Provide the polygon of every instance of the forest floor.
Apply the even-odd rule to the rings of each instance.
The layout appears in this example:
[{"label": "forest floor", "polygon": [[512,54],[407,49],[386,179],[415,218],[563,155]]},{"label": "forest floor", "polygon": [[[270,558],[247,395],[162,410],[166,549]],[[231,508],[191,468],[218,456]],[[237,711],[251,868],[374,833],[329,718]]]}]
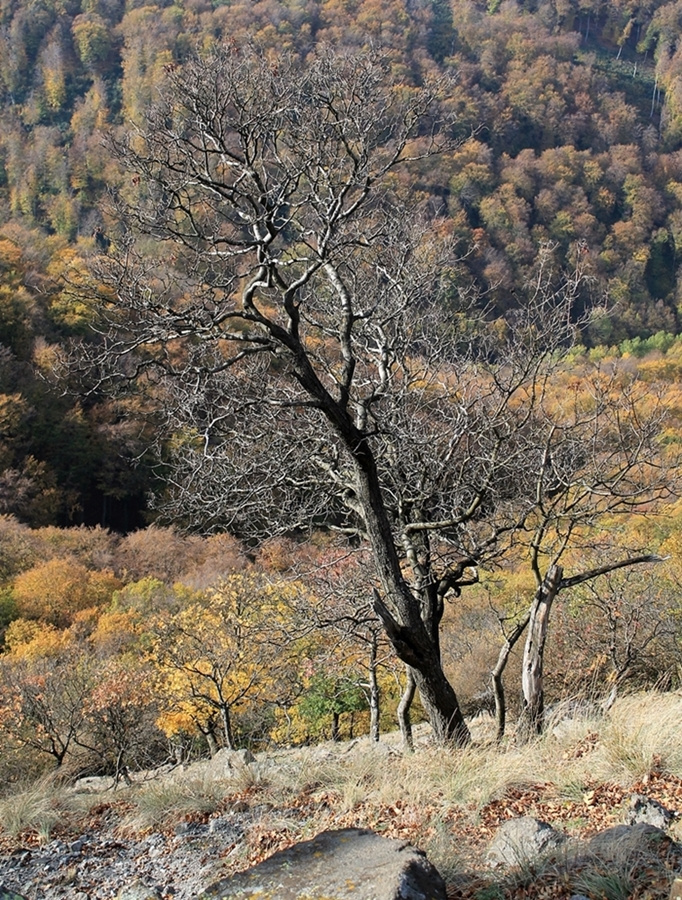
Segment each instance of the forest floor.
[{"label": "forest floor", "polygon": [[[69,786],[47,779],[0,801],[0,884],[34,900],[65,898],[92,900],[117,897],[136,884],[156,889],[156,897],[188,900],[214,880],[259,862],[276,851],[328,829],[362,827],[421,847],[446,879],[449,900],[565,900],[578,893],[594,900],[666,900],[682,859],[674,848],[628,855],[605,866],[580,854],[522,869],[490,871],[485,855],[498,826],[507,819],[530,814],[579,841],[625,821],[630,798],[635,792],[657,800],[678,816],[682,816],[682,743],[679,739],[682,699],[680,694],[648,694],[620,700],[607,717],[559,718],[539,741],[521,748],[510,742],[499,748],[491,742],[491,720],[473,720],[474,746],[462,752],[432,746],[426,729],[419,731],[415,754],[404,755],[394,734],[373,745],[367,739],[259,754],[255,763],[226,770],[212,761],[149,773],[130,786],[90,778]],[[682,821],[671,826],[672,839],[682,838]]]}]

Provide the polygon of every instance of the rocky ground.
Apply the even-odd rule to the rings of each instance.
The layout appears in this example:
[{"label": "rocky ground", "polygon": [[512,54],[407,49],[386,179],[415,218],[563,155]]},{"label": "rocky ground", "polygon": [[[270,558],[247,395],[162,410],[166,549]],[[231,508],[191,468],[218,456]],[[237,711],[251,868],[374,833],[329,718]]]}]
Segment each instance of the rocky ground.
[{"label": "rocky ground", "polygon": [[0,884],[33,900],[68,898],[75,900],[103,900],[114,897],[147,898],[155,897],[188,900],[221,875],[223,870],[222,861],[231,846],[243,836],[245,815],[237,814],[215,818],[206,824],[182,824],[171,834],[155,832],[140,838],[122,837],[115,830],[87,831],[72,840],[68,837],[51,840],[40,847],[24,841],[0,859]]},{"label": "rocky ground", "polygon": [[[261,861],[273,852],[328,829],[364,827],[390,837],[405,839],[425,850],[447,880],[450,898],[475,898],[491,879],[482,862],[499,824],[517,816],[534,816],[575,837],[584,838],[622,822],[633,791],[660,801],[677,816],[682,812],[682,778],[654,769],[638,782],[626,786],[612,781],[583,785],[571,797],[550,782],[538,781],[510,786],[486,804],[443,802],[434,788],[432,799],[410,797],[386,802],[368,787],[371,771],[388,766],[397,749],[389,745],[369,750],[363,741],[348,745],[317,748],[299,753],[298,764],[311,773],[321,761],[331,761],[339,770],[354,769],[353,793],[312,777],[303,789],[273,792],[269,776],[282,761],[272,757],[233,769],[222,760],[196,764],[183,770],[148,773],[149,780],[132,788],[88,780],[71,787],[77,805],[64,804],[64,814],[42,841],[39,827],[27,828],[14,837],[0,835],[0,885],[31,900],[160,900],[189,900],[215,880]],[[201,804],[170,807],[152,823],[140,816],[136,791],[148,790],[150,782],[172,787],[180,779],[217,776],[221,791],[210,807]],[[571,896],[573,891],[536,878],[534,887],[507,882],[502,893],[488,895],[516,899]],[[664,866],[656,875],[647,873],[646,893],[633,890],[628,897],[668,897],[670,874]],[[575,753],[593,752],[592,737],[578,744]],[[211,770],[222,764],[222,773]]]}]

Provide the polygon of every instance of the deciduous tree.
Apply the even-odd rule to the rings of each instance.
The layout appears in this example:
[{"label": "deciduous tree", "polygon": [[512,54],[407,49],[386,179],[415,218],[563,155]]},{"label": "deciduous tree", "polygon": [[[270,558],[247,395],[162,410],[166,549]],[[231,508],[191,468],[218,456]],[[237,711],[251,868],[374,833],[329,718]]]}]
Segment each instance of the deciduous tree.
[{"label": "deciduous tree", "polygon": [[159,616],[153,628],[152,658],[158,670],[164,701],[159,720],[160,725],[169,736],[196,731],[204,733],[215,751],[219,743],[230,749],[235,749],[235,712],[246,705],[273,704],[280,699],[279,692],[289,660],[296,652],[296,599],[301,587],[283,582],[273,584],[254,574],[234,574],[171,615]]},{"label": "deciduous tree", "polygon": [[[166,445],[172,499],[165,512],[197,528],[225,527],[260,534],[312,524],[340,530],[369,545],[381,591],[374,604],[397,654],[410,668],[436,736],[465,744],[470,737],[455,693],[442,669],[439,629],[445,602],[476,578],[476,569],[504,553],[513,537],[534,526],[531,516],[553,495],[546,461],[562,415],[543,402],[546,381],[572,336],[572,307],[582,283],[583,254],[576,252],[576,271],[560,280],[545,249],[520,301],[497,324],[475,315],[450,237],[450,226],[407,202],[395,171],[451,145],[446,98],[424,78],[421,88],[394,78],[377,56],[318,52],[307,66],[226,46],[210,58],[171,68],[161,99],[144,124],[118,151],[129,172],[132,203],[123,207],[119,252],[98,259],[96,275],[101,291],[100,345],[89,353],[108,378],[140,378],[163,405],[173,442]],[[134,242],[134,232],[145,234],[144,250]]]}]

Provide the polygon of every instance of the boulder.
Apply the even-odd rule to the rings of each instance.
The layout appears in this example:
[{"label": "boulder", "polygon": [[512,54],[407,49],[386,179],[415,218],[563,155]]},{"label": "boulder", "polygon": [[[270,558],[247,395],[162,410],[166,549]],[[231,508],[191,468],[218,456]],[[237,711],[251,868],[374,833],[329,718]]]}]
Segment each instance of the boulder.
[{"label": "boulder", "polygon": [[209,775],[216,777],[228,777],[234,774],[236,771],[243,770],[249,765],[256,762],[255,758],[249,749],[231,750],[222,747],[208,762],[206,768]]},{"label": "boulder", "polygon": [[261,900],[446,900],[444,881],[422,852],[403,841],[387,839],[367,830],[346,829],[321,833],[315,838],[279,852],[250,870],[215,883],[200,895],[199,900],[246,900],[257,897]]},{"label": "boulder", "polygon": [[640,823],[632,825],[617,825],[593,836],[587,844],[589,852],[606,860],[620,860],[642,852],[663,850],[676,856],[682,852],[682,848],[678,845],[661,829],[645,823]]},{"label": "boulder", "polygon": [[545,856],[555,853],[566,840],[566,835],[557,831],[548,824],[532,817],[527,816],[509,820],[503,823],[498,830],[487,853],[486,860],[489,866],[494,868],[502,866],[510,867],[527,865]]},{"label": "boulder", "polygon": [[642,823],[666,830],[675,819],[675,813],[668,809],[657,801],[640,794],[635,793],[630,798],[626,824],[631,825]]}]

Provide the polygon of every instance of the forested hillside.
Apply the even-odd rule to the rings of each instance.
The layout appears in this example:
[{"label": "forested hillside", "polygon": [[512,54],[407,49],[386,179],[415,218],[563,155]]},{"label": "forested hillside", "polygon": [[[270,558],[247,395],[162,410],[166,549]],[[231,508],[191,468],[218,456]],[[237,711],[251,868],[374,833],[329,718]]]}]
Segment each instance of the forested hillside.
[{"label": "forested hillside", "polygon": [[[110,772],[220,745],[296,742],[390,721],[408,663],[436,733],[464,744],[470,738],[449,680],[454,680],[468,709],[491,704],[488,673],[495,668],[500,738],[504,729],[502,678],[509,654],[543,603],[563,593],[548,651],[547,697],[583,690],[591,678],[610,688],[674,684],[679,677],[677,539],[680,431],[682,183],[682,5],[476,2],[191,2],[162,6],[6,2],[0,14],[0,520],[1,730],[8,778],[52,764]],[[528,728],[541,730],[544,700],[541,672]],[[512,656],[507,681],[519,679],[519,661]]]},{"label": "forested hillside", "polygon": [[515,304],[543,243],[556,243],[559,264],[571,267],[581,255],[590,267],[582,302],[607,309],[582,335],[586,345],[612,345],[679,329],[677,270],[682,231],[682,90],[679,5],[675,4],[583,3],[416,2],[184,3],[150,6],[112,2],[10,2],[3,5],[0,22],[0,339],[2,343],[2,436],[0,509],[33,524],[99,523],[123,530],[140,524],[145,493],[153,483],[147,458],[132,466],[147,441],[122,408],[91,393],[76,402],[48,385],[54,346],[87,330],[88,310],[70,298],[64,279],[74,280],[87,256],[114,241],[106,194],[121,184],[121,174],[104,139],[141,123],[166,69],[225,40],[239,44],[251,39],[271,53],[290,52],[304,58],[316,42],[355,48],[372,45],[390,54],[395,77],[414,84],[430,75],[457,73],[451,102],[460,146],[412,174],[411,195],[447,217],[465,255],[464,270],[497,315]]}]

